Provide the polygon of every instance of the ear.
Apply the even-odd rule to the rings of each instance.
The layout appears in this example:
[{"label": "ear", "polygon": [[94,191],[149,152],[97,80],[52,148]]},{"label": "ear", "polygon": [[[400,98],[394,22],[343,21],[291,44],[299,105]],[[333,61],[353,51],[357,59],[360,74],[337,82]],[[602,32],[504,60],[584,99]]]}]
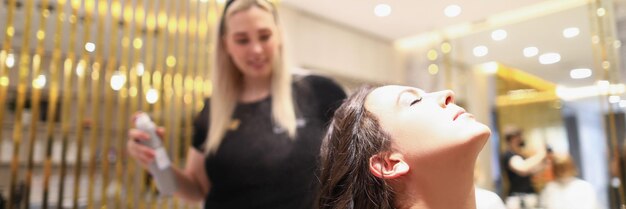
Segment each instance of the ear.
[{"label": "ear", "polygon": [[388,179],[394,179],[402,176],[408,173],[410,169],[408,164],[400,153],[396,153],[388,154],[381,153],[370,157],[369,162],[369,168],[371,173],[375,176],[379,178]]}]

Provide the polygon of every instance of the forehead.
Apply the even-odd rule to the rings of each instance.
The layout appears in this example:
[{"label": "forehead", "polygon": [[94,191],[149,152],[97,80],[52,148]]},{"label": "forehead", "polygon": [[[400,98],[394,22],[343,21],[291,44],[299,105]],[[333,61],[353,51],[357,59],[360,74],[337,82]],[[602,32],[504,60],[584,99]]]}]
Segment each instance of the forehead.
[{"label": "forehead", "polygon": [[413,87],[392,85],[385,86],[379,87],[373,90],[367,97],[365,103],[365,107],[370,111],[376,114],[379,114],[389,110],[389,108],[392,108],[396,106],[398,97],[400,93],[406,90],[410,90],[421,91],[421,90]]},{"label": "forehead", "polygon": [[273,28],[275,25],[273,16],[270,12],[257,6],[252,6],[250,8],[234,12],[230,14],[226,20],[226,24],[228,27],[229,31],[234,32],[250,30],[250,29],[254,30],[262,28]]}]

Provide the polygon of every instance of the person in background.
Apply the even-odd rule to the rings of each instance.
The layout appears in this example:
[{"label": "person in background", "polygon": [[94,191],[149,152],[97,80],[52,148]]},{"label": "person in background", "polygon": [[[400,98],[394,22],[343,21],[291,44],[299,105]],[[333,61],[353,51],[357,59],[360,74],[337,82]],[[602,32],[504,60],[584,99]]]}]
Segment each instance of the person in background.
[{"label": "person in background", "polygon": [[502,156],[502,167],[504,168],[509,184],[509,188],[506,192],[506,204],[508,208],[516,209],[519,208],[535,207],[537,205],[538,201],[537,193],[534,188],[531,181],[531,176],[540,171],[547,165],[547,149],[543,148],[538,149],[535,154],[529,157],[524,157],[523,152],[525,145],[525,141],[523,137],[522,130],[516,127],[510,126],[503,131],[507,145],[507,149]]},{"label": "person in background", "polygon": [[574,208],[579,209],[598,209],[598,204],[594,188],[590,183],[576,177],[578,174],[577,168],[572,159],[569,155],[558,156],[557,154],[552,162],[553,169],[555,180],[548,183],[541,192],[540,201],[543,208],[548,209],[570,209]]},{"label": "person in background", "polygon": [[474,168],[478,154],[488,139],[491,131],[487,126],[475,120],[473,116],[454,103],[454,94],[450,90],[429,93],[417,88],[391,85],[376,88],[366,87],[360,89],[346,100],[336,111],[322,146],[320,175],[321,187],[318,203],[319,209],[406,209],[475,209]]},{"label": "person in background", "polygon": [[[189,148],[184,168],[174,168],[178,187],[175,196],[191,202],[204,202],[204,207],[214,209],[229,208],[308,209],[312,207],[315,196],[317,161],[324,131],[335,109],[346,96],[341,87],[331,80],[320,76],[311,76],[293,79],[284,57],[284,40],[275,6],[267,0],[231,0],[226,2],[219,26],[215,54],[216,68],[212,72],[213,92],[194,122],[193,146]],[[137,142],[148,139],[147,134],[133,128],[129,133],[128,149],[130,154],[145,167],[154,162],[154,150]]]}]

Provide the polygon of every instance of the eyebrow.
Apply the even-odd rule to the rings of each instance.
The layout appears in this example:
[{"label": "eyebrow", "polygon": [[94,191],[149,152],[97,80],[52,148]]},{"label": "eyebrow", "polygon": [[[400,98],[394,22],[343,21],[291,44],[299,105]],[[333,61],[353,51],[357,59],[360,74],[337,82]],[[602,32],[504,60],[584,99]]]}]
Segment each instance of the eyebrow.
[{"label": "eyebrow", "polygon": [[420,95],[420,93],[416,90],[412,88],[409,88],[404,90],[399,93],[396,99],[396,103],[398,106],[402,95],[405,93],[412,93],[416,95]]}]

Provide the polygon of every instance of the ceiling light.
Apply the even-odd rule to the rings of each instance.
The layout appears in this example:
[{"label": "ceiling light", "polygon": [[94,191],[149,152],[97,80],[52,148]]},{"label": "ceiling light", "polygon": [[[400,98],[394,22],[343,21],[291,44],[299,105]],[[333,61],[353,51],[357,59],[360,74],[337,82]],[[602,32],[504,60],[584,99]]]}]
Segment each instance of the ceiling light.
[{"label": "ceiling light", "polygon": [[444,14],[448,17],[454,17],[459,16],[462,10],[460,6],[458,5],[453,5],[455,4],[447,6],[444,10]]},{"label": "ceiling light", "polygon": [[545,65],[549,64],[553,64],[559,62],[561,58],[560,54],[551,52],[553,53],[546,53],[539,56],[539,61],[540,63]]},{"label": "ceiling light", "polygon": [[592,73],[591,69],[585,68],[580,68],[578,69],[572,69],[570,72],[570,77],[573,79],[581,79],[589,77],[593,74]]},{"label": "ceiling light", "polygon": [[619,101],[619,106],[622,108],[626,108],[626,100],[623,100]]},{"label": "ceiling light", "polygon": [[538,53],[538,48],[536,47],[527,47],[523,49],[523,53],[525,57],[533,57],[537,55]]},{"label": "ceiling light", "polygon": [[571,27],[563,30],[563,36],[566,38],[572,38],[578,36],[580,33],[580,29],[576,27]]},{"label": "ceiling light", "polygon": [[480,45],[482,46],[478,46],[474,47],[473,52],[473,54],[477,57],[482,57],[487,55],[488,53],[488,48],[486,46]]},{"label": "ceiling light", "polygon": [[375,6],[374,10],[374,14],[379,17],[385,17],[390,15],[391,13],[391,7],[387,4],[379,4]]},{"label": "ceiling light", "polygon": [[597,14],[597,16],[601,17],[605,15],[606,14],[606,10],[603,8],[598,8],[596,12]]},{"label": "ceiling light", "polygon": [[619,103],[621,99],[620,96],[614,95],[610,96],[609,97],[609,102],[612,103]]},{"label": "ceiling light", "polygon": [[507,35],[507,32],[505,30],[499,29],[500,30],[496,30],[491,33],[491,36],[494,41],[500,41],[506,39]]},{"label": "ceiling light", "polygon": [[498,63],[494,62],[487,62],[489,63],[484,63],[482,66],[483,72],[487,73],[488,74],[493,74],[497,73],[499,67]]},{"label": "ceiling light", "polygon": [[622,45],[621,41],[619,40],[615,40],[613,44],[614,48],[620,48]]}]

